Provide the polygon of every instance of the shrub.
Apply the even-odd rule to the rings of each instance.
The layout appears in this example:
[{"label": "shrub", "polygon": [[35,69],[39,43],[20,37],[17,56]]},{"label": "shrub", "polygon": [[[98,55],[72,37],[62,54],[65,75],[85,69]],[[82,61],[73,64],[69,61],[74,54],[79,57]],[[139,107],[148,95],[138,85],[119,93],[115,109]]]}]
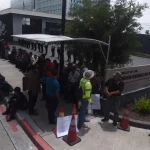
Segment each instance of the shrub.
[{"label": "shrub", "polygon": [[135,101],[135,105],[133,109],[137,112],[146,114],[149,113],[150,113],[150,98],[145,97],[147,96],[143,96],[141,97],[137,100],[136,98]]}]

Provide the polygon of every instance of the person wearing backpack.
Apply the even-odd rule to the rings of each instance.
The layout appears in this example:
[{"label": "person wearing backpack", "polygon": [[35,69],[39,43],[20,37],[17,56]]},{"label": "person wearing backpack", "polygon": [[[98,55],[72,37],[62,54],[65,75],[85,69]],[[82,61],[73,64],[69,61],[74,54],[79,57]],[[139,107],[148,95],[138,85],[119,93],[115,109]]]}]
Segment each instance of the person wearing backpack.
[{"label": "person wearing backpack", "polygon": [[80,94],[82,91],[81,103],[79,115],[78,125],[78,129],[84,128],[88,128],[84,123],[85,121],[86,113],[88,106],[89,103],[92,104],[91,95],[92,90],[92,86],[90,80],[91,79],[94,77],[94,72],[92,70],[88,70],[83,73],[83,77],[80,81],[79,87],[79,91],[81,91]]}]

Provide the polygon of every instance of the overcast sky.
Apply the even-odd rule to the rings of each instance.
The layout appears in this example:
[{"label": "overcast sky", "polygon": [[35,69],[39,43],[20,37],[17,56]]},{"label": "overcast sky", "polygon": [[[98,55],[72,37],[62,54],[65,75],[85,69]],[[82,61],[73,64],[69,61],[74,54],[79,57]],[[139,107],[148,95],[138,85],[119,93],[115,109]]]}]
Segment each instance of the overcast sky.
[{"label": "overcast sky", "polygon": [[[142,26],[144,29],[143,28],[142,33],[145,33],[145,30],[150,30],[150,8],[148,9],[144,12],[144,16],[138,20],[141,22]],[[11,7],[10,6],[10,0],[0,0],[0,9],[3,9]],[[141,3],[147,3],[150,7],[150,0],[136,0],[139,1]],[[115,0],[111,0],[113,1]]]}]

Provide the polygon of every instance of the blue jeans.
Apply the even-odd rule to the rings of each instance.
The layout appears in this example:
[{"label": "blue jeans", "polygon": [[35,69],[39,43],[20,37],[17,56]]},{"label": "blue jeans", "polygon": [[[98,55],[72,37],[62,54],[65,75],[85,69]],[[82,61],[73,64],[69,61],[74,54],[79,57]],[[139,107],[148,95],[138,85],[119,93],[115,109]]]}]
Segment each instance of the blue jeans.
[{"label": "blue jeans", "polygon": [[80,108],[79,117],[78,115],[79,119],[78,126],[80,126],[81,127],[84,123],[86,116],[86,114],[89,102],[87,101],[89,100],[83,100],[82,99]]}]

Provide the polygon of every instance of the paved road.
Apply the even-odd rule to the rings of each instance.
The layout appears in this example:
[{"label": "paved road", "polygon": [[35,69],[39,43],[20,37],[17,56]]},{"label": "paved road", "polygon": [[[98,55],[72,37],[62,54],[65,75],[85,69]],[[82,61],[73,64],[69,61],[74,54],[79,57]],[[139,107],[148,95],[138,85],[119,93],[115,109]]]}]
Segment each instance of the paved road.
[{"label": "paved road", "polygon": [[136,66],[143,65],[150,64],[150,59],[149,58],[145,58],[134,56],[129,57],[132,59],[132,63],[129,64],[129,66]]}]

